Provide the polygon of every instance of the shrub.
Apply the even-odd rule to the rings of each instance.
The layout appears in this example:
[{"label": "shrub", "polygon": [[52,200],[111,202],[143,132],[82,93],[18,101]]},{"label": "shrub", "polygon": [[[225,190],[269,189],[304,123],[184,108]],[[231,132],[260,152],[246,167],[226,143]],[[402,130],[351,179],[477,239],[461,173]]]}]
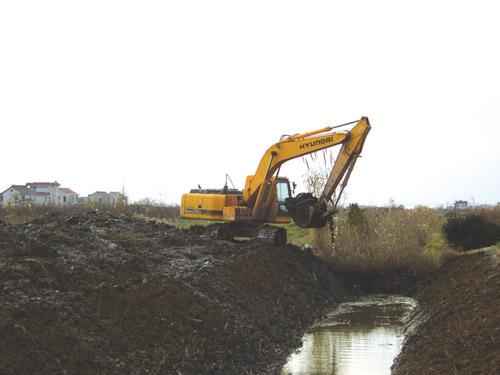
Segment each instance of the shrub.
[{"label": "shrub", "polygon": [[496,244],[500,239],[500,226],[494,223],[486,221],[486,220],[479,216],[473,215],[467,216],[457,216],[449,217],[443,227],[443,231],[448,243],[458,250],[466,250],[484,247]]},{"label": "shrub", "polygon": [[423,250],[423,256],[427,258],[431,263],[439,264],[444,253],[447,247],[447,244],[445,239],[441,233],[433,233],[430,241],[425,246]]},{"label": "shrub", "polygon": [[355,228],[356,231],[360,232],[364,232],[366,229],[367,224],[365,216],[362,211],[356,203],[352,203],[354,204],[349,205],[347,209],[347,224],[352,227]]}]

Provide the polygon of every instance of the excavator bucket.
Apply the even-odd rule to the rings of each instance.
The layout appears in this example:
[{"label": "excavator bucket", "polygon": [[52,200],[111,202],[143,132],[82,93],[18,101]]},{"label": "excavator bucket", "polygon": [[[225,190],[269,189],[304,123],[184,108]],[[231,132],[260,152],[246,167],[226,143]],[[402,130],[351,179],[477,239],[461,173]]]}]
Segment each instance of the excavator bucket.
[{"label": "excavator bucket", "polygon": [[319,199],[314,196],[310,193],[300,193],[296,197],[285,199],[285,205],[290,215],[294,219],[295,224],[303,228],[320,228],[326,225],[327,222],[330,215],[326,204],[320,202]]}]

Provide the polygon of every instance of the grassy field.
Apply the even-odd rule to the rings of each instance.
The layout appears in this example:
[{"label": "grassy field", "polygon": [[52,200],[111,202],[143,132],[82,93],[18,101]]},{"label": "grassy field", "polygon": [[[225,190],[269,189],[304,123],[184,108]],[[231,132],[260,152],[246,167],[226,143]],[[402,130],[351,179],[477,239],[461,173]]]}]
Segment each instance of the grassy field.
[{"label": "grassy field", "polygon": [[288,238],[288,242],[300,246],[307,246],[312,247],[314,243],[314,238],[313,231],[310,229],[301,228],[294,224],[285,224],[287,225],[282,225],[287,231]]}]

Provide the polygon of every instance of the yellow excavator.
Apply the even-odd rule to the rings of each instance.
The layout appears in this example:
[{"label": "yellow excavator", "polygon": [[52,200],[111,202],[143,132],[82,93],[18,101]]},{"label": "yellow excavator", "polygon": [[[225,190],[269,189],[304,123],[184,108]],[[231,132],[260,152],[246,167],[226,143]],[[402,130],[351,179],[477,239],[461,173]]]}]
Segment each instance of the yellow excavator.
[{"label": "yellow excavator", "polygon": [[[180,212],[182,218],[221,221],[226,223],[215,225],[215,236],[220,239],[232,240],[236,237],[246,237],[257,238],[275,245],[286,244],[286,230],[281,227],[265,225],[275,223],[291,223],[291,217],[298,226],[306,228],[319,228],[325,226],[331,216],[335,213],[338,202],[363,147],[366,138],[371,128],[368,118],[363,116],[360,120],[340,125],[299,134],[282,136],[279,142],[270,146],[261,159],[255,174],[247,177],[243,191],[228,187],[227,182],[222,189],[194,189],[183,195]],[[287,161],[335,146],[342,144],[320,198],[308,193],[302,193],[292,198],[289,180],[285,177],[279,176],[280,167]],[[351,130],[331,131],[336,128],[352,125]],[[340,190],[334,198],[337,188]]]}]

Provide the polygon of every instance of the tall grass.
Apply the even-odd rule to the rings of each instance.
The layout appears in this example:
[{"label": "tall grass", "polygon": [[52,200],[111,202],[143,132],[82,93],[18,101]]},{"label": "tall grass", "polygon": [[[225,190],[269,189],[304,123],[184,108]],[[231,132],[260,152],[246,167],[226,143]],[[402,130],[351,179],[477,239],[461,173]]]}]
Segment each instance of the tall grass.
[{"label": "tall grass", "polygon": [[500,205],[490,208],[481,208],[473,209],[465,211],[456,211],[452,212],[449,216],[458,216],[462,215],[479,217],[487,222],[495,224],[500,226]]},{"label": "tall grass", "polygon": [[317,230],[315,246],[321,256],[334,264],[336,268],[342,271],[371,272],[385,270],[405,269],[414,272],[428,269],[438,264],[441,252],[445,250],[446,246],[441,234],[441,228],[446,219],[435,210],[424,207],[419,207],[407,210],[394,207],[383,209],[374,209],[360,210],[354,205],[337,213],[335,229],[335,244],[332,243],[328,227]]}]

